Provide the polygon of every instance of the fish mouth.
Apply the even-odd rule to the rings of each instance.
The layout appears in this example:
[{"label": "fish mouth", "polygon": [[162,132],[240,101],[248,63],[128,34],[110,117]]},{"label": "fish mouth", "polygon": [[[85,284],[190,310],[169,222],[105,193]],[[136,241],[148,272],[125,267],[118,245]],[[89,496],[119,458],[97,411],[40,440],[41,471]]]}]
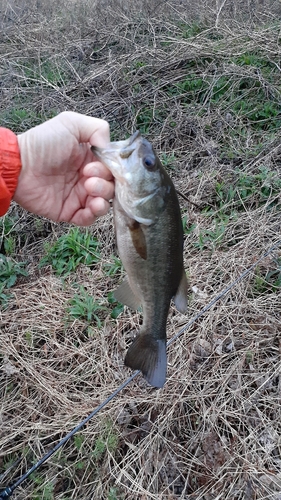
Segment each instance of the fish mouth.
[{"label": "fish mouth", "polygon": [[135,149],[136,146],[135,141],[141,137],[140,131],[138,130],[127,139],[122,141],[110,142],[108,146],[109,147],[101,148],[95,146],[91,146],[91,150],[100,160],[104,159],[106,162],[106,158],[110,159],[115,157],[116,153],[120,153],[119,154],[121,158],[128,158],[132,153]]},{"label": "fish mouth", "polygon": [[122,184],[132,181],[132,172],[130,166],[126,161],[134,152],[139,150],[143,140],[140,132],[138,130],[127,139],[122,141],[110,142],[107,147],[103,148],[92,146],[91,150],[95,155],[111,172],[114,177]]},{"label": "fish mouth", "polygon": [[128,138],[128,146],[131,146],[138,137],[140,137],[140,135],[141,135],[139,130],[137,130],[133,135]]}]

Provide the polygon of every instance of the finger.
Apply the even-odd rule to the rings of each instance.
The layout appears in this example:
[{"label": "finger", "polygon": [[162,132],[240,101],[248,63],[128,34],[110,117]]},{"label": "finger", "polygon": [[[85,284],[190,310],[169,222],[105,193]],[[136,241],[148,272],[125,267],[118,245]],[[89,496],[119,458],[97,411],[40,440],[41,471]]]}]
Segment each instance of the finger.
[{"label": "finger", "polygon": [[103,198],[97,197],[90,200],[88,206],[91,210],[93,214],[97,217],[107,214],[110,208],[110,203]]},{"label": "finger", "polygon": [[97,118],[84,115],[74,112],[66,111],[61,113],[58,117],[64,125],[71,133],[75,135],[79,143],[89,143],[98,147],[105,147],[109,143],[110,139],[109,130],[109,126],[108,122],[102,119]]},{"label": "finger", "polygon": [[88,226],[92,225],[95,221],[97,217],[107,214],[111,205],[107,201],[102,198],[94,198],[89,200],[86,207],[77,211],[73,217],[70,222],[79,226]]},{"label": "finger", "polygon": [[81,209],[77,211],[73,217],[70,222],[78,226],[82,226],[86,227],[91,225],[95,222],[96,218],[95,214],[92,211],[90,207],[86,207],[88,208]]},{"label": "finger", "polygon": [[97,162],[92,162],[87,164],[84,168],[83,171],[83,175],[86,177],[99,177],[109,181],[113,179],[113,177],[109,169],[99,161],[95,161]]},{"label": "finger", "polygon": [[86,191],[89,196],[103,198],[106,200],[111,200],[114,196],[114,184],[112,181],[108,181],[99,177],[91,177],[85,180],[84,186]]}]

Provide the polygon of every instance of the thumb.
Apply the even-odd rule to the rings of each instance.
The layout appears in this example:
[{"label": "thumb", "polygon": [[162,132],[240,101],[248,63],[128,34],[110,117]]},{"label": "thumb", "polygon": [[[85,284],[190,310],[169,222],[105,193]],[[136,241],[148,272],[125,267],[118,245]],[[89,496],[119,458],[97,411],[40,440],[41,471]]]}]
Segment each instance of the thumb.
[{"label": "thumb", "polygon": [[98,118],[92,117],[74,112],[66,111],[59,114],[56,118],[60,120],[63,125],[75,136],[79,143],[89,143],[98,147],[105,147],[110,141],[109,125],[107,121]]}]

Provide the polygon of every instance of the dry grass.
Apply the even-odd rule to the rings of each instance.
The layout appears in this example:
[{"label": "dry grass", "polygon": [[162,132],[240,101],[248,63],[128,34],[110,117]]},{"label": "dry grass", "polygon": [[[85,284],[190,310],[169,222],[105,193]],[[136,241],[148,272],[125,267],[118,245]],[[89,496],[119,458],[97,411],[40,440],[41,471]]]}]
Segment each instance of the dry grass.
[{"label": "dry grass", "polygon": [[[197,205],[181,201],[189,232],[185,240],[185,264],[192,290],[188,316],[179,315],[172,306],[168,322],[169,338],[214,297],[280,238],[280,140],[278,107],[280,103],[280,36],[278,24],[279,2],[215,2],[198,2],[188,9],[180,2],[142,2],[142,16],[133,2],[79,2],[2,2],[0,53],[1,89],[0,116],[2,125],[21,131],[67,108],[109,119],[113,138],[121,139],[138,127],[153,142],[179,190]],[[14,499],[195,500],[256,500],[281,498],[281,424],[280,331],[281,301],[280,286],[273,287],[269,273],[279,274],[281,254],[277,249],[169,348],[168,380],[163,390],[155,391],[139,376],[74,438],[15,491]],[[79,319],[70,320],[66,314],[69,299],[73,296],[77,283],[106,305],[108,295],[121,276],[107,277],[103,268],[115,251],[112,215],[100,219],[92,230],[102,244],[101,261],[91,269],[83,265],[62,281],[50,268],[37,268],[46,241],[52,242],[69,229],[66,224],[59,225],[28,215],[15,205],[7,216],[17,223],[9,232],[14,241],[13,259],[27,261],[29,276],[18,281],[7,309],[0,312],[1,392],[0,476],[4,486],[13,482],[117,388],[130,372],[123,365],[124,354],[142,318],[127,309],[115,320],[106,312],[102,329]],[[243,196],[243,174],[254,180],[249,196]],[[231,186],[238,189],[236,199],[226,198]],[[259,184],[260,167],[268,168]],[[269,108],[259,108],[262,102],[270,104]]]}]

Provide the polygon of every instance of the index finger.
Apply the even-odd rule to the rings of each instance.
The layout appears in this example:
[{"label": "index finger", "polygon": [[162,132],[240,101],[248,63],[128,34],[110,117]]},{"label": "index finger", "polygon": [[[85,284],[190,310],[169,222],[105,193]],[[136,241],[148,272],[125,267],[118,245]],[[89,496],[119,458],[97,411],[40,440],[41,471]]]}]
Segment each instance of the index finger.
[{"label": "index finger", "polygon": [[110,171],[106,166],[99,161],[94,161],[96,162],[91,162],[86,165],[85,166],[83,170],[83,175],[86,177],[99,177],[109,181],[113,179],[112,173]]}]

